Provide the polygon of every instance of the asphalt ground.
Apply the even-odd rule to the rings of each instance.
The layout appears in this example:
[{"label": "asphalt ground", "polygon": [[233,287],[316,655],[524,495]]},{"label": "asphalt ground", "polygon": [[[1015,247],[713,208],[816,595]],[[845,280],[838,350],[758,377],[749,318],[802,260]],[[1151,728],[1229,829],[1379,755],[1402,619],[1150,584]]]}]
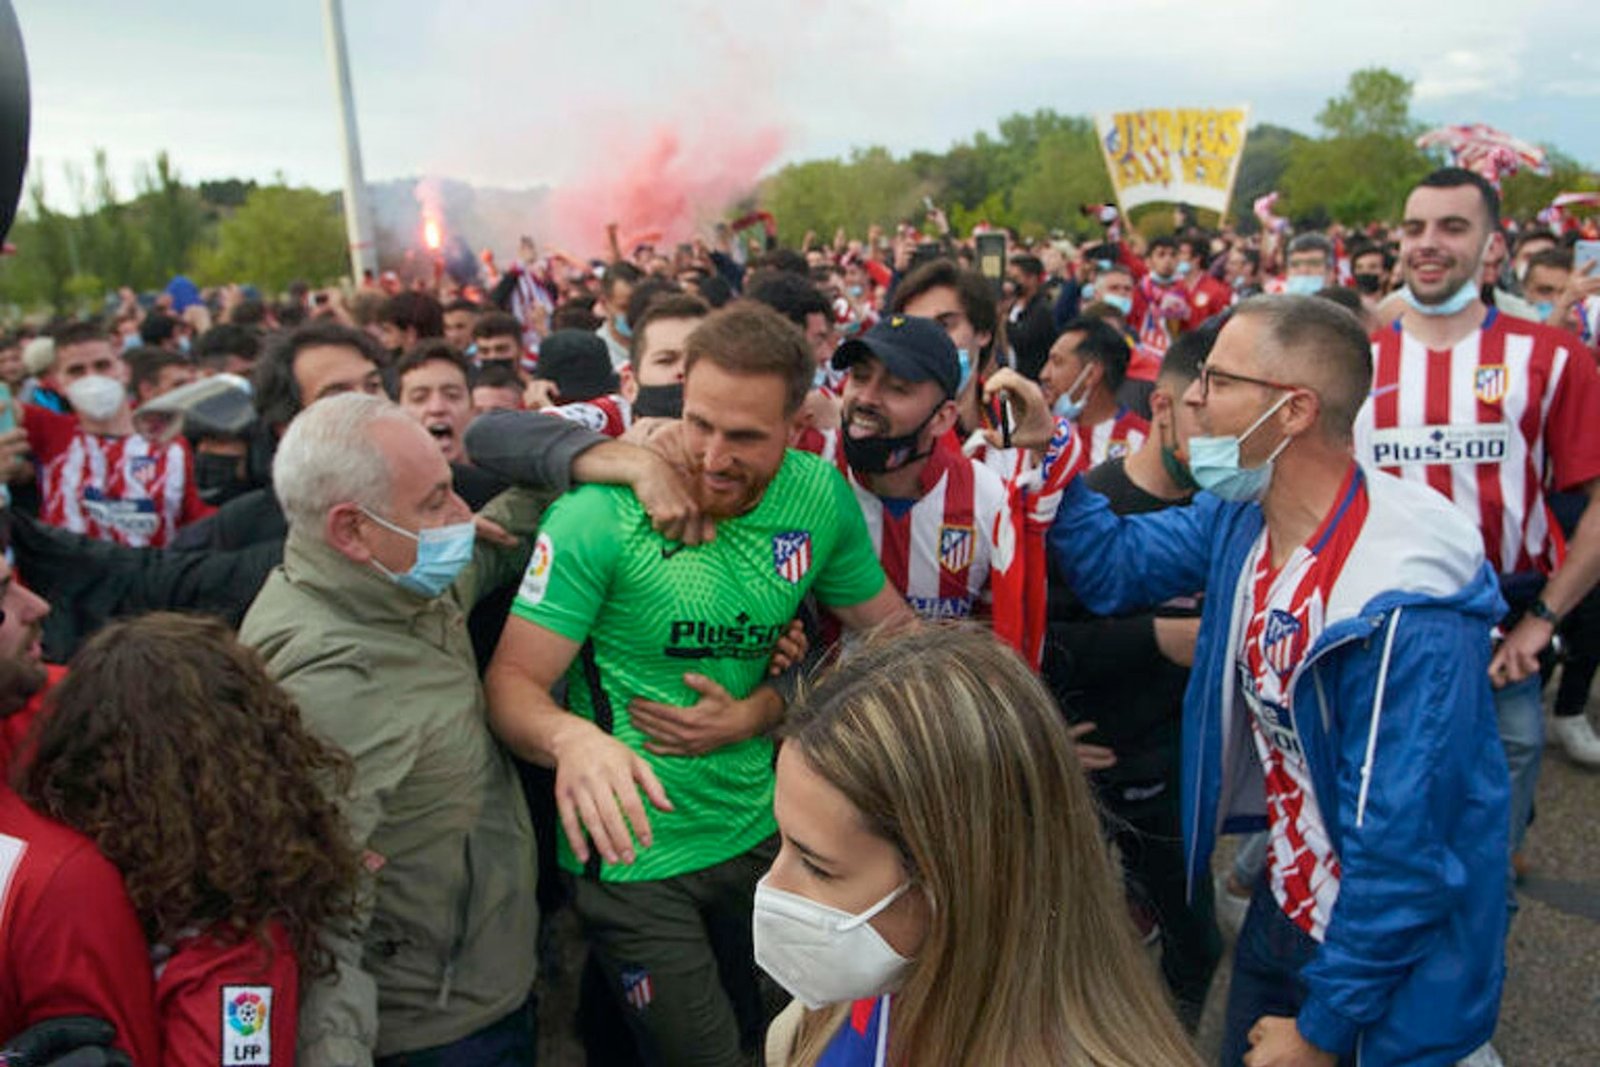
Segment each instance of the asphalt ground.
[{"label": "asphalt ground", "polygon": [[[1575,766],[1554,746],[1546,748],[1538,792],[1536,817],[1525,846],[1531,870],[1518,888],[1519,908],[1508,942],[1508,973],[1495,1045],[1508,1067],[1597,1067],[1600,1063],[1600,771]],[[586,1062],[574,1028],[578,979],[584,954],[576,923],[569,909],[551,917],[545,979],[540,986],[540,1067],[580,1067]],[[1216,1062],[1233,943],[1225,932],[1225,953],[1197,1039],[1206,1062]],[[1600,727],[1600,702],[1592,693],[1588,710],[1591,721]],[[1220,848],[1215,869],[1225,870],[1233,848]]]}]

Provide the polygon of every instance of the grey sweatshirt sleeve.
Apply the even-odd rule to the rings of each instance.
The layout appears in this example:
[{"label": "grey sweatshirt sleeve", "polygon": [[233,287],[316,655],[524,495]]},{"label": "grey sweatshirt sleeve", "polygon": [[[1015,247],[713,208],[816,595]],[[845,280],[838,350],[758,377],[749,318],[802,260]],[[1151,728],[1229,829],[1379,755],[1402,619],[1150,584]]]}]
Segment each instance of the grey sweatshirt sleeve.
[{"label": "grey sweatshirt sleeve", "polygon": [[611,439],[568,419],[530,411],[493,411],[480,416],[468,428],[465,441],[471,461],[481,468],[518,486],[564,492],[572,487],[572,462],[586,450]]}]

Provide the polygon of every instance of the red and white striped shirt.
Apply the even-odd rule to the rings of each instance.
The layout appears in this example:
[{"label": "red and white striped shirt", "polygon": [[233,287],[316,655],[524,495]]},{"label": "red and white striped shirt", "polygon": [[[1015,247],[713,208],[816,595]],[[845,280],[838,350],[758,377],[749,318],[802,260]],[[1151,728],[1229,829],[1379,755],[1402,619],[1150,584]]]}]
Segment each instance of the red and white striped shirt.
[{"label": "red and white striped shirt", "polygon": [[1137,449],[1147,437],[1149,429],[1149,421],[1124,406],[1111,418],[1092,426],[1079,424],[1076,429],[1088,453],[1090,466],[1097,466],[1107,460],[1127,456]]},{"label": "red and white striped shirt", "polygon": [[163,445],[137,433],[122,438],[83,432],[75,418],[24,405],[24,426],[38,465],[42,500],[41,517],[48,524],[128,547],[162,547],[169,543],[178,527],[210,514],[214,510],[200,501],[194,483],[190,450],[181,436]]},{"label": "red and white striped shirt", "polygon": [[1016,525],[1003,519],[1010,502],[1004,482],[986,466],[963,455],[951,434],[939,439],[920,474],[919,497],[913,502],[885,501],[874,493],[849,467],[837,442],[837,431],[829,431],[821,454],[833,459],[850,484],[863,511],[873,545],[888,578],[917,614],[929,620],[991,615],[990,572],[997,554],[1015,555]]},{"label": "red and white striped shirt", "polygon": [[542,413],[561,417],[585,426],[591,430],[613,438],[621,437],[633,423],[631,404],[618,393],[589,400],[558,405],[541,409]]},{"label": "red and white striped shirt", "polygon": [[1562,552],[1559,532],[1550,518],[1543,498],[1546,473],[1555,489],[1570,489],[1600,476],[1600,437],[1592,425],[1600,416],[1600,378],[1590,357],[1564,332],[1490,311],[1482,326],[1449,350],[1432,350],[1402,330],[1399,322],[1374,336],[1373,393],[1355,421],[1357,457],[1361,462],[1436,489],[1475,520],[1483,534],[1487,559],[1503,573],[1556,569]]},{"label": "red and white striped shirt", "polygon": [[1281,569],[1274,569],[1269,534],[1263,530],[1253,551],[1249,618],[1238,662],[1239,690],[1250,715],[1250,729],[1264,773],[1270,837],[1268,864],[1270,887],[1280,908],[1297,927],[1320,942],[1338,895],[1341,870],[1324,822],[1292,714],[1292,679],[1323,630],[1327,598],[1364,523],[1368,507],[1365,479],[1353,463],[1333,510],[1306,544],[1296,547]]}]

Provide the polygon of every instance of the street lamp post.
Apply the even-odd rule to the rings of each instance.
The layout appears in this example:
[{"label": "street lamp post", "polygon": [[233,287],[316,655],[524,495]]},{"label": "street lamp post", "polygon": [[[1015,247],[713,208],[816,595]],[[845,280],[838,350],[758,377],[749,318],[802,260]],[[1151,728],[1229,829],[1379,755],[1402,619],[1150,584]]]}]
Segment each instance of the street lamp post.
[{"label": "street lamp post", "polygon": [[338,99],[344,167],[343,199],[353,280],[359,286],[365,277],[376,274],[377,262],[373,228],[363,173],[356,114],[351,83],[342,15],[342,0],[323,0],[328,50]]}]

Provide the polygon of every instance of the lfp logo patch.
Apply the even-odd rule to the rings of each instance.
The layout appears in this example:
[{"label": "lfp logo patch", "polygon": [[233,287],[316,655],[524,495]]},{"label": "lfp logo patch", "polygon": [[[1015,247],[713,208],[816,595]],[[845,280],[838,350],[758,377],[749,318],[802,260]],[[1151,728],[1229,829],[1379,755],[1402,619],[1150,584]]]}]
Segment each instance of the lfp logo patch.
[{"label": "lfp logo patch", "polygon": [[1480,402],[1491,405],[1500,403],[1504,398],[1507,386],[1507,373],[1505,365],[1500,364],[1478,366],[1475,373],[1475,395]]},{"label": "lfp logo patch", "polygon": [[272,986],[224,986],[222,992],[221,1042],[223,1067],[254,1067],[271,1063],[271,1010],[273,991]]},{"label": "lfp logo patch", "polygon": [[799,584],[808,572],[811,564],[811,534],[806,531],[790,531],[774,535],[772,542],[774,567],[780,577],[792,584]]}]

